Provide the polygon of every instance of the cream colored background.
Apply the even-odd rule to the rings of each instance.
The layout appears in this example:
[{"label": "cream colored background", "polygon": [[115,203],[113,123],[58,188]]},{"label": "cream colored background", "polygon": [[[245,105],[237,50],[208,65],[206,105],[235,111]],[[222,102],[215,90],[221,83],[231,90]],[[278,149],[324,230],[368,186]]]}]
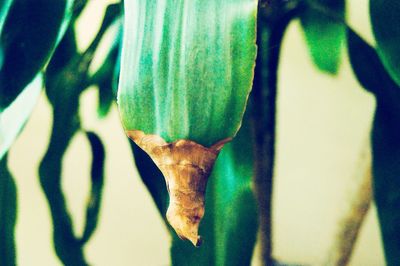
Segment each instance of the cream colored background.
[{"label": "cream colored background", "polygon": [[[284,40],[279,80],[277,163],[275,183],[274,214],[274,253],[276,257],[285,261],[319,265],[324,258],[333,238],[337,222],[344,207],[352,176],[356,169],[357,156],[369,131],[374,105],[373,98],[362,90],[354,78],[346,55],[343,59],[339,76],[333,77],[320,73],[310,62],[298,21],[291,24]],[[81,98],[81,111],[85,129],[96,131],[103,139],[107,150],[106,179],[101,217],[98,229],[85,249],[85,254],[92,265],[106,266],[141,265],[169,265],[169,235],[148,193],[138,177],[127,141],[120,126],[116,106],[106,120],[96,120],[97,91],[91,88]],[[38,265],[61,265],[52,248],[50,216],[47,204],[38,182],[37,167],[47,147],[52,122],[50,106],[43,95],[25,129],[10,152],[11,168],[15,176],[18,188],[18,216],[17,229],[18,264],[23,266]],[[91,160],[87,140],[79,133],[74,139],[64,160],[63,186],[73,218],[76,233],[80,234],[83,228],[84,208],[89,187],[89,165]],[[380,237],[377,224],[376,211],[373,206],[363,227],[351,265],[356,266],[373,266],[384,265]],[[78,24],[78,36],[81,41],[81,48],[86,46],[95,32],[101,20],[107,0],[94,0]],[[354,28],[371,42],[372,38],[368,17],[367,0],[348,0],[349,21]]]}]

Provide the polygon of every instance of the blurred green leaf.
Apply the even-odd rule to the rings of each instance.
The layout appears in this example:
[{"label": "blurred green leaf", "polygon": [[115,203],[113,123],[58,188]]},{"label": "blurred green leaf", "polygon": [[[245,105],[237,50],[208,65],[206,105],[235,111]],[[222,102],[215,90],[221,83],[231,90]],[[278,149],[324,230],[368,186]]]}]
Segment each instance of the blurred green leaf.
[{"label": "blurred green leaf", "polygon": [[0,4],[0,36],[2,32],[3,31],[3,27],[13,0],[2,0]]},{"label": "blurred green leaf", "polygon": [[77,54],[73,30],[69,29],[63,39],[53,57],[47,69],[46,76],[46,92],[53,109],[53,126],[49,145],[46,153],[40,165],[39,170],[40,182],[47,199],[50,207],[53,225],[53,237],[56,254],[65,265],[87,265],[83,253],[81,240],[74,235],[72,221],[66,203],[64,194],[61,187],[62,159],[72,138],[78,130],[80,126],[78,111],[79,95],[83,91],[85,83],[86,72],[79,70],[80,58]]},{"label": "blurred green leaf", "polygon": [[108,113],[113,103],[116,99],[116,95],[117,79],[119,73],[115,73],[119,63],[120,52],[121,28],[120,24],[115,40],[112,44],[110,49],[104,61],[101,66],[93,75],[90,79],[90,83],[98,86],[99,92],[99,103],[97,113],[100,118],[104,118]]},{"label": "blurred green leaf", "polygon": [[41,90],[43,86],[43,79],[42,74],[39,74],[7,108],[0,112],[0,160],[11,146],[23,127],[30,115],[35,106],[40,94]]},{"label": "blurred green leaf", "polygon": [[370,0],[370,13],[373,32],[376,40],[378,53],[386,69],[396,83],[400,86],[400,45],[399,47],[400,39],[400,21],[399,17],[400,11],[400,1],[396,0]]},{"label": "blurred green leaf", "polygon": [[348,29],[348,40],[350,60],[355,74],[362,85],[368,90],[375,94],[377,104],[372,133],[373,173],[374,198],[376,203],[387,265],[391,266],[400,265],[400,212],[398,211],[400,207],[400,103],[400,89],[386,72],[380,60],[376,51],[352,31]]},{"label": "blurred green leaf", "polygon": [[[172,265],[249,265],[250,263],[256,239],[257,225],[257,214],[255,201],[251,186],[251,180],[253,173],[253,155],[249,121],[245,118],[243,126],[232,143],[226,144],[219,156],[209,181],[206,197],[206,212],[200,227],[200,233],[204,241],[201,247],[195,248],[187,241],[181,241],[171,229],[173,240],[171,251]],[[160,212],[164,217],[167,207],[168,195],[162,175],[148,156],[132,144],[138,169],[142,179],[152,195]]]},{"label": "blurred green leaf", "polygon": [[44,67],[55,47],[57,41],[60,37],[60,28],[61,28],[68,9],[73,0],[56,0],[52,1],[44,0],[14,0],[4,25],[0,38],[1,46],[3,50],[3,63],[0,72],[0,111],[8,106],[17,96],[32,80],[40,70]]},{"label": "blurred green leaf", "polygon": [[80,240],[74,236],[72,221],[66,203],[64,194],[61,187],[62,167],[62,159],[68,147],[70,141],[79,127],[79,119],[77,115],[78,107],[78,97],[74,98],[64,98],[64,105],[57,105],[53,106],[53,127],[50,142],[46,153],[39,167],[39,172],[40,182],[49,204],[53,225],[53,237],[56,254],[65,265],[87,265],[84,256]]},{"label": "blurred green leaf", "polygon": [[107,6],[103,19],[102,23],[98,32],[94,39],[91,43],[90,45],[83,54],[83,55],[87,57],[87,59],[91,61],[96,50],[105,33],[110,27],[112,25],[119,22],[116,22],[120,16],[121,14],[121,6],[120,2],[115,4],[111,4]]},{"label": "blurred green leaf", "polygon": [[168,142],[180,139],[188,139],[208,147],[223,139],[234,136],[240,127],[248,96],[251,89],[256,55],[256,30],[257,0],[243,0],[173,1],[124,0],[124,33],[121,60],[121,73],[118,94],[118,103],[123,125],[126,130],[140,130],[146,133],[159,135]]},{"label": "blurred green leaf", "polygon": [[235,139],[223,149],[216,163],[214,171],[211,177],[210,185],[214,192],[215,233],[216,265],[250,265],[251,260],[256,239],[256,235],[258,226],[258,220],[256,204],[252,189],[253,165],[254,165],[253,154],[253,146],[251,130],[249,118],[245,118],[241,129]]},{"label": "blurred green leaf", "polygon": [[53,235],[56,254],[65,265],[87,265],[83,251],[83,246],[89,239],[96,227],[99,213],[103,183],[104,151],[100,139],[93,133],[87,133],[91,145],[93,154],[92,171],[92,188],[90,198],[87,206],[86,223],[82,238],[77,237],[74,235],[72,222],[61,186],[62,160],[72,138],[81,127],[78,111],[80,94],[90,85],[88,72],[93,56],[104,33],[118,15],[117,9],[108,7],[103,23],[98,33],[86,51],[82,53],[78,53],[73,25],[71,24],[53,56],[46,70],[46,92],[53,109],[53,125],[51,137],[48,149],[39,167],[40,181],[50,207],[53,225]]},{"label": "blurred green leaf", "polygon": [[[2,0],[0,4],[0,36],[1,36],[3,31],[3,27],[13,0]],[[4,56],[3,51],[2,45],[0,42],[0,69],[2,68]]]},{"label": "blurred green leaf", "polygon": [[78,18],[86,6],[88,2],[88,0],[74,0],[73,2],[73,6],[72,10],[74,19]]},{"label": "blurred green leaf", "polygon": [[80,240],[82,244],[87,242],[90,238],[94,232],[97,226],[101,202],[104,183],[104,170],[105,150],[100,138],[96,134],[92,132],[85,132],[88,138],[91,146],[92,154],[91,181],[91,190],[89,199],[87,204],[86,213],[86,222],[82,238]]},{"label": "blurred green leaf", "polygon": [[[388,88],[395,88],[397,87],[385,69],[375,49],[367,43],[353,31],[350,29],[347,30],[348,45],[348,49],[350,60],[352,66],[356,76],[362,86],[369,91],[376,94],[380,93]],[[371,71],[374,71],[373,75]]]},{"label": "blurred green leaf", "polygon": [[100,70],[103,71],[102,76],[98,82],[99,94],[99,104],[97,112],[100,118],[104,118],[108,114],[111,107],[116,98],[114,93],[113,93],[114,71],[117,59],[119,53],[118,49],[113,49],[105,62]]},{"label": "blurred green leaf", "polygon": [[159,211],[161,216],[165,219],[165,215],[168,207],[168,192],[165,183],[164,178],[161,172],[149,156],[132,141],[129,140],[134,157],[135,163],[138,170],[141,178],[143,182],[149,191]]},{"label": "blurred green leaf", "polygon": [[15,235],[15,229],[17,214],[17,203],[16,186],[12,176],[8,168],[7,163],[7,155],[0,160],[0,229],[0,265],[9,266],[16,265],[16,258]]},{"label": "blurred green leaf", "polygon": [[[310,53],[313,61],[317,67],[321,70],[331,74],[336,74],[339,67],[342,48],[345,37],[345,26],[342,22],[345,17],[345,0],[304,0],[305,2],[304,8],[300,14],[300,18]],[[329,13],[333,13],[336,17],[329,16],[324,11],[325,9]]]}]

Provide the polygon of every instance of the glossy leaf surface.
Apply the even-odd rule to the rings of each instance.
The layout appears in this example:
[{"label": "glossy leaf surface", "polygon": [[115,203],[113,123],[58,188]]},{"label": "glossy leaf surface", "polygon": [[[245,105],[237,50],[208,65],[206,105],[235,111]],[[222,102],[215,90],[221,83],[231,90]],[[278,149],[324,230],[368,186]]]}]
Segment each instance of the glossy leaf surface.
[{"label": "glossy leaf surface", "polygon": [[39,74],[7,108],[0,113],[0,160],[8,150],[18,135],[31,113],[36,104],[43,86],[43,79],[41,74]]},{"label": "glossy leaf surface", "polygon": [[387,265],[400,265],[400,234],[400,215],[399,211],[400,205],[400,109],[400,89],[385,70],[375,50],[353,32],[349,30],[348,35],[349,54],[352,66],[357,77],[361,84],[368,90],[374,93],[376,97],[377,105],[372,131],[373,175],[374,197],[377,207]]},{"label": "glossy leaf surface", "polygon": [[400,87],[400,45],[399,47],[400,39],[400,21],[399,17],[400,11],[400,2],[397,0],[370,0],[370,13],[373,32],[376,40],[378,53],[386,69]]},{"label": "glossy leaf surface", "polygon": [[0,111],[8,106],[26,86],[30,83],[40,70],[44,67],[55,47],[61,29],[69,7],[72,2],[71,0],[14,0],[11,6],[0,37],[1,46],[3,51],[3,63],[0,69]]},{"label": "glossy leaf surface", "polygon": [[208,147],[220,140],[234,136],[240,126],[248,95],[251,89],[256,51],[255,47],[257,0],[211,0],[206,2],[198,0],[188,1],[166,0],[168,1],[126,0],[122,57],[118,101],[123,125],[126,130],[140,130],[148,134],[157,134],[169,142],[179,139],[189,139]]},{"label": "glossy leaf surface", "polygon": [[[337,73],[340,61],[341,50],[345,39],[345,25],[338,20],[344,20],[345,14],[345,0],[305,0],[305,7],[300,14],[300,18],[312,60],[319,69],[328,73],[334,74]],[[333,17],[328,14],[334,13],[337,17]],[[327,13],[324,12],[321,8],[326,10]]]},{"label": "glossy leaf surface", "polygon": [[[200,248],[194,248],[189,242],[181,241],[171,229],[173,242],[171,249],[172,265],[249,265],[256,239],[257,223],[256,203],[251,188],[251,180],[253,173],[253,162],[252,143],[249,139],[250,135],[249,121],[245,119],[244,124],[235,139],[224,147],[219,156],[209,181],[206,197],[206,213],[200,227],[200,233],[205,241]],[[142,179],[152,195],[161,214],[164,215],[167,206],[168,196],[162,174],[148,156],[140,149],[133,146],[137,166]]]}]

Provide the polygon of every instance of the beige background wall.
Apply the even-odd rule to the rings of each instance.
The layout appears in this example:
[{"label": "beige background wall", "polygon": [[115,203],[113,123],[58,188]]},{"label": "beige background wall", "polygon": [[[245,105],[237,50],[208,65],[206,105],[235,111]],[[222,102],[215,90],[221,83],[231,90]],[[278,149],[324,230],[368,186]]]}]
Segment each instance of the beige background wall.
[{"label": "beige background wall", "polygon": [[[345,55],[343,59],[338,77],[320,74],[310,62],[298,21],[291,24],[284,40],[280,73],[277,156],[275,187],[274,228],[275,256],[286,261],[319,265],[324,258],[331,242],[342,210],[346,207],[346,199],[356,167],[357,156],[365,142],[370,126],[374,104],[373,98],[362,90],[354,78]],[[81,110],[84,128],[98,132],[103,139],[107,148],[106,181],[100,223],[97,231],[85,249],[86,256],[92,265],[169,265],[169,237],[150,197],[137,175],[126,139],[119,123],[117,110],[114,106],[107,119],[100,121],[96,119],[97,92],[92,88],[81,97]],[[10,153],[11,168],[15,176],[18,188],[18,207],[17,240],[19,265],[61,265],[52,249],[50,216],[44,196],[40,189],[37,174],[37,167],[46,150],[52,122],[49,105],[43,95],[24,131],[15,144]],[[91,160],[87,140],[79,133],[74,139],[64,160],[63,187],[68,199],[68,206],[72,214],[76,233],[82,233],[85,203],[89,187],[89,165]],[[369,266],[384,265],[381,244],[376,217],[376,211],[373,206],[363,227],[351,265]],[[107,0],[90,1],[90,7],[79,22],[80,29],[78,33],[82,49],[90,41],[102,17]],[[348,2],[350,24],[370,41],[372,40],[368,18],[367,0],[353,0]]]}]

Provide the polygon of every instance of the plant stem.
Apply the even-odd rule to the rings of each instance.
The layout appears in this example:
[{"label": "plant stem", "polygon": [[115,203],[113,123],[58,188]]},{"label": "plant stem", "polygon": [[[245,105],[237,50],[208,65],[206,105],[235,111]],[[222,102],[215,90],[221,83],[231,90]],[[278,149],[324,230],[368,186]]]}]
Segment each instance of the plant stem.
[{"label": "plant stem", "polygon": [[357,163],[356,170],[357,171],[355,175],[351,177],[352,181],[352,187],[347,194],[351,197],[345,202],[349,202],[349,203],[344,215],[341,220],[339,229],[335,237],[334,242],[326,262],[324,265],[340,266],[344,266],[349,263],[359,232],[371,204],[372,198],[372,185],[371,152],[369,140],[368,138],[361,152]]},{"label": "plant stem", "polygon": [[273,171],[275,151],[276,110],[277,92],[277,78],[280,52],[282,39],[286,28],[294,14],[293,10],[288,12],[284,12],[269,10],[266,16],[259,14],[257,37],[258,53],[257,57],[253,91],[252,93],[253,109],[252,118],[255,149],[255,172],[254,176],[255,192],[258,204],[261,253],[261,260],[264,265],[272,265],[272,243],[271,230],[272,224],[271,220],[272,210]]}]

